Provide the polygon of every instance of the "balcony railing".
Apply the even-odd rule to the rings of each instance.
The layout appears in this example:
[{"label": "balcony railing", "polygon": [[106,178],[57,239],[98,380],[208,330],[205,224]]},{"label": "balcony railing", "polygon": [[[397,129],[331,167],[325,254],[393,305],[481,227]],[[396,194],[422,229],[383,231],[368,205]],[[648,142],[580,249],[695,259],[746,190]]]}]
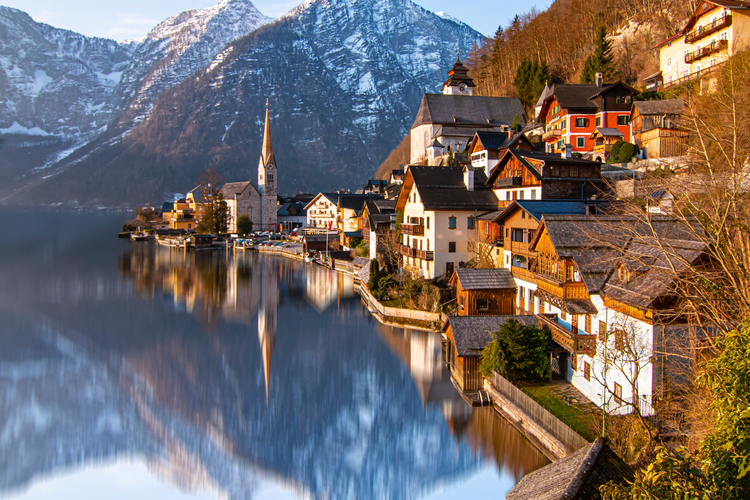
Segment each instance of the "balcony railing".
[{"label": "balcony railing", "polygon": [[508,177],[498,178],[495,183],[495,188],[505,188],[509,187],[522,186],[522,176],[516,176],[514,177]]},{"label": "balcony railing", "polygon": [[418,258],[427,261],[433,261],[434,259],[434,251],[416,250],[416,258]]},{"label": "balcony railing", "polygon": [[720,66],[718,65],[707,67],[683,77],[670,81],[664,80],[662,86],[657,88],[657,90],[664,90],[671,87],[683,84],[691,80],[699,79],[716,70]]},{"label": "balcony railing", "polygon": [[401,255],[408,257],[416,257],[416,249],[405,245],[401,245],[400,247],[400,251]]},{"label": "balcony railing", "polygon": [[728,14],[710,23],[700,27],[687,34],[685,38],[685,43],[693,43],[698,40],[710,35],[732,24],[732,14]]},{"label": "balcony railing", "polygon": [[685,56],[685,63],[689,64],[696,61],[718,52],[725,50],[728,46],[728,40],[721,40],[714,42],[707,46],[688,53]]},{"label": "balcony railing", "polygon": [[545,142],[550,142],[554,141],[558,139],[562,136],[562,130],[560,129],[553,129],[546,132],[542,135],[542,140]]},{"label": "balcony railing", "polygon": [[401,223],[401,230],[402,234],[407,235],[411,235],[420,236],[424,234],[424,226],[419,224],[413,224]]},{"label": "balcony railing", "polygon": [[550,331],[552,339],[570,353],[595,355],[596,351],[596,345],[597,339],[596,335],[574,333],[558,324],[556,315],[537,314],[541,324],[548,327]]}]

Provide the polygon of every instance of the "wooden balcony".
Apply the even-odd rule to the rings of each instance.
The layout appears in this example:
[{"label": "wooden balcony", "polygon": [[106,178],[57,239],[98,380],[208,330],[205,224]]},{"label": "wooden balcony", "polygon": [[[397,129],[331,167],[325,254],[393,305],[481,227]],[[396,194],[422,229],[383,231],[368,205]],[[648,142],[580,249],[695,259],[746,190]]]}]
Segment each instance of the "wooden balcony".
[{"label": "wooden balcony", "polygon": [[523,185],[522,181],[522,177],[519,176],[515,177],[510,177],[498,178],[495,182],[495,188],[503,188],[514,187]]},{"label": "wooden balcony", "polygon": [[709,56],[727,49],[728,47],[728,40],[719,40],[707,46],[688,53],[685,56],[685,63],[689,64]]},{"label": "wooden balcony", "polygon": [[400,245],[400,251],[401,255],[408,257],[416,257],[416,254],[417,250],[415,248],[404,245]]},{"label": "wooden balcony", "polygon": [[416,258],[418,258],[427,261],[434,261],[434,251],[416,250]]},{"label": "wooden balcony", "polygon": [[538,278],[537,285],[539,289],[549,294],[562,300],[571,299],[588,299],[589,297],[584,284],[582,282],[568,283],[563,283],[545,275],[537,275]]},{"label": "wooden balcony", "polygon": [[424,235],[424,225],[401,223],[401,230],[402,234],[407,235],[419,236]]},{"label": "wooden balcony", "polygon": [[688,33],[685,37],[685,43],[691,44],[720,30],[731,25],[732,23],[732,14],[728,14],[706,25],[704,25]]},{"label": "wooden balcony", "polygon": [[596,335],[574,333],[557,323],[557,316],[553,315],[539,314],[540,325],[545,326],[549,329],[553,340],[570,353],[594,355],[596,352],[596,347],[597,339]]},{"label": "wooden balcony", "polygon": [[558,140],[562,135],[562,130],[560,129],[553,129],[546,132],[542,135],[542,138],[543,142],[552,142]]}]

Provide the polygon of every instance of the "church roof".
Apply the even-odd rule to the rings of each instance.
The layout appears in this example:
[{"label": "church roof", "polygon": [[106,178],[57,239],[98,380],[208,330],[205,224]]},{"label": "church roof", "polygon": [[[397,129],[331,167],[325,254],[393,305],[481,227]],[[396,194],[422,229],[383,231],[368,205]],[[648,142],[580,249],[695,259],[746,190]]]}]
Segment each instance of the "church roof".
[{"label": "church roof", "polygon": [[240,195],[244,192],[251,186],[257,192],[258,192],[251,180],[243,182],[237,182],[227,183],[221,188],[220,193],[224,199],[233,199],[236,195]]},{"label": "church roof", "polygon": [[424,124],[445,125],[460,127],[477,127],[484,128],[504,125],[508,126],[512,123],[514,116],[518,115],[521,122],[525,125],[525,114],[522,102],[516,97],[497,97],[435,94],[424,94],[414,122],[411,128]]},{"label": "church roof", "polygon": [[476,86],[471,78],[468,74],[469,70],[461,61],[458,55],[456,61],[453,66],[448,72],[449,78],[444,83],[443,88],[448,87],[455,87],[462,83],[463,83],[468,87],[474,87]]}]

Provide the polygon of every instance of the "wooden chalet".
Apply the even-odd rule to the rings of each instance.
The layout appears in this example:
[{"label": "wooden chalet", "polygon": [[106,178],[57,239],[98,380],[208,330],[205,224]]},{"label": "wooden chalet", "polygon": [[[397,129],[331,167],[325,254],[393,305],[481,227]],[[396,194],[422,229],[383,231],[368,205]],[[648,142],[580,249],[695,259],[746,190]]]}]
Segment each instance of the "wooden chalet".
[{"label": "wooden chalet", "polygon": [[483,379],[478,369],[481,354],[483,350],[495,337],[495,333],[510,319],[514,319],[524,326],[539,327],[539,320],[534,316],[509,316],[451,316],[446,326],[446,344],[444,354],[444,360],[449,367],[456,383],[462,391],[466,392],[479,390],[483,388]]},{"label": "wooden chalet", "polygon": [[524,133],[518,133],[514,135],[509,132],[477,132],[469,146],[468,152],[472,167],[477,168],[481,168],[485,170],[485,174],[489,177],[492,170],[497,164],[505,149],[520,149],[528,151],[532,151],[536,148]]},{"label": "wooden chalet", "polygon": [[634,144],[638,145],[643,152],[643,159],[652,159],[685,155],[687,151],[688,132],[680,128],[678,123],[683,107],[681,99],[668,99],[666,100],[642,101],[635,102],[631,114],[631,125]]},{"label": "wooden chalet", "polygon": [[567,158],[560,155],[531,151],[507,149],[487,180],[487,185],[493,189],[499,200],[500,207],[505,207],[517,199],[525,200],[560,199],[583,199],[601,196],[605,189],[601,174],[601,163],[577,158]]},{"label": "wooden chalet", "polygon": [[634,472],[608,445],[605,438],[599,437],[596,441],[565,457],[526,475],[520,481],[506,496],[506,500],[541,500],[602,499],[599,488],[606,483],[623,484],[634,479]]},{"label": "wooden chalet", "polygon": [[456,291],[459,316],[485,316],[512,315],[515,311],[516,284],[510,272],[506,269],[478,269],[464,268],[455,270],[450,282],[456,286]]}]

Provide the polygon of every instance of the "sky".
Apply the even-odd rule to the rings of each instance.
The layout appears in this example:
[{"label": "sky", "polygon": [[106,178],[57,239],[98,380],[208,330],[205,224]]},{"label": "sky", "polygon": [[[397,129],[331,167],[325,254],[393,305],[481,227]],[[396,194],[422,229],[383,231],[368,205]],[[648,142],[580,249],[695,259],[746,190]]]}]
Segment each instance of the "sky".
[{"label": "sky", "polygon": [[[120,40],[143,38],[156,25],[167,18],[185,10],[204,8],[217,4],[220,0],[131,0],[114,2],[106,0],[0,0],[0,5],[17,8],[26,12],[36,21],[46,23],[58,28],[69,29],[88,36],[96,36]],[[466,23],[487,36],[491,36],[500,25],[506,26],[515,15],[525,13],[533,7],[544,10],[553,0],[469,0],[462,2],[454,0],[414,0],[420,5],[434,12],[443,12]],[[265,15],[276,18],[281,16],[300,4],[303,0],[252,0],[256,7]]]}]

